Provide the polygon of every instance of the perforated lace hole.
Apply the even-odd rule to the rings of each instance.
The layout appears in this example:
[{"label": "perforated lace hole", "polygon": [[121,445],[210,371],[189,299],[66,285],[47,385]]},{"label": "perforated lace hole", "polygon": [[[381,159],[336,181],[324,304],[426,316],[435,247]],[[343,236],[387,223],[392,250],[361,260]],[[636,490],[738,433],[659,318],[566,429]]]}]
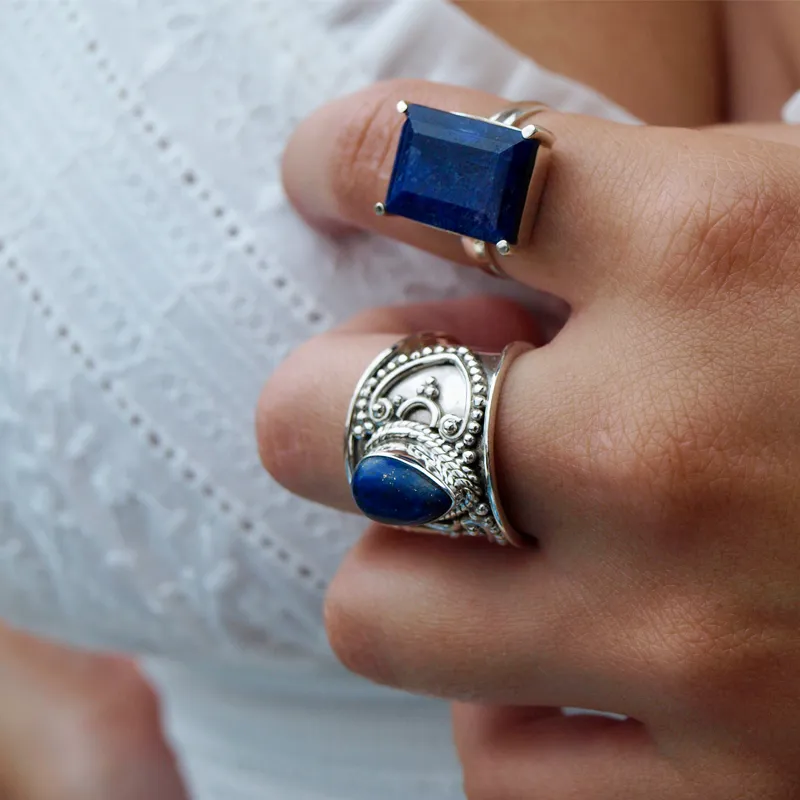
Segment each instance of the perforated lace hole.
[{"label": "perforated lace hole", "polygon": [[167,138],[163,137],[158,140],[157,144],[160,150],[168,150],[171,145],[170,141]]},{"label": "perforated lace hole", "polygon": [[218,206],[214,208],[213,213],[215,217],[220,218],[224,216],[225,212],[224,208]]},{"label": "perforated lace hole", "polygon": [[130,423],[133,427],[137,427],[141,425],[142,421],[141,417],[137,414],[133,414],[130,418]]},{"label": "perforated lace hole", "polygon": [[68,335],[68,329],[64,326],[62,325],[57,328],[57,335],[61,338],[66,338]]},{"label": "perforated lace hole", "polygon": [[267,549],[271,548],[275,545],[273,541],[268,535],[262,534],[258,537],[257,541],[260,547]]},{"label": "perforated lace hole", "polygon": [[175,454],[175,452],[173,448],[166,448],[163,453],[163,455],[166,460],[170,460],[174,458]]},{"label": "perforated lace hole", "polygon": [[190,170],[183,173],[183,181],[188,185],[192,185],[196,183],[197,179],[195,173]]},{"label": "perforated lace hole", "polygon": [[273,279],[273,285],[278,289],[283,289],[286,287],[287,283],[286,279],[281,277],[277,277]]},{"label": "perforated lace hole", "polygon": [[230,512],[231,508],[230,502],[226,500],[221,500],[219,505],[222,512],[226,514]]},{"label": "perforated lace hole", "polygon": [[247,519],[242,519],[239,524],[241,529],[246,532],[250,532],[253,528],[253,524],[251,520]]},{"label": "perforated lace hole", "polygon": [[288,552],[282,548],[277,551],[277,556],[281,561],[286,562],[290,560],[290,556]]},{"label": "perforated lace hole", "polygon": [[157,432],[151,431],[148,436],[148,441],[151,446],[155,447],[159,447],[161,443],[161,439]]},{"label": "perforated lace hole", "polygon": [[97,42],[93,40],[88,42],[86,47],[87,51],[91,52],[95,52],[97,49]]},{"label": "perforated lace hole", "polygon": [[73,342],[71,348],[73,353],[77,355],[81,354],[82,350],[81,344],[77,342]]},{"label": "perforated lace hole", "polygon": [[305,579],[311,578],[312,572],[308,567],[300,565],[297,571],[299,577]]},{"label": "perforated lace hole", "polygon": [[240,233],[240,229],[236,226],[230,226],[227,231],[229,237],[234,238],[238,237]]},{"label": "perforated lace hole", "polygon": [[190,468],[186,468],[183,472],[184,479],[190,482],[194,481],[196,477],[196,472]]},{"label": "perforated lace hole", "polygon": [[211,497],[214,493],[214,487],[209,484],[204,484],[201,489],[202,494],[206,497]]},{"label": "perforated lace hole", "polygon": [[128,93],[126,89],[122,88],[121,88],[118,93],[118,97],[122,100],[124,100],[128,98]]},{"label": "perforated lace hole", "polygon": [[322,320],[322,315],[317,311],[311,311],[308,315],[308,321],[313,324],[317,324]]}]

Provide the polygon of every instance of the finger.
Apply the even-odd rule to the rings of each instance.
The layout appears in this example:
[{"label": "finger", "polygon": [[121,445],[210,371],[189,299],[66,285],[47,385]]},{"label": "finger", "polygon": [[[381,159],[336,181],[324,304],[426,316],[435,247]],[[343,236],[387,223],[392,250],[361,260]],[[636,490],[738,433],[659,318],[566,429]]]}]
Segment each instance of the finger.
[{"label": "finger", "polygon": [[463,768],[465,792],[469,800],[521,800],[538,797],[554,800],[575,800],[580,797],[595,800],[669,800],[682,795],[679,775],[672,765],[660,756],[643,726],[634,720],[618,721],[595,716],[564,716],[551,709],[496,708],[472,705],[460,705],[453,709],[455,738]]},{"label": "finger", "polygon": [[[503,268],[515,279],[563,298],[577,308],[605,284],[617,284],[620,270],[633,280],[652,257],[649,251],[664,213],[662,206],[670,195],[669,185],[687,159],[684,132],[619,125],[591,118],[545,112],[533,119],[557,136],[530,246],[502,261]],[[283,173],[287,193],[301,214],[313,224],[326,228],[344,225],[373,230],[461,263],[470,263],[457,237],[400,217],[375,217],[373,203],[385,198],[403,119],[395,109],[399,100],[486,117],[508,105],[502,98],[470,89],[409,80],[381,83],[322,107],[298,127],[285,152]],[[686,193],[685,181],[676,191]]]},{"label": "finger", "polygon": [[447,698],[482,702],[596,708],[634,716],[643,709],[648,695],[631,676],[630,664],[614,649],[618,639],[615,621],[604,615],[603,603],[593,599],[618,593],[618,577],[600,569],[592,573],[557,561],[541,550],[501,548],[480,540],[423,536],[405,531],[374,526],[347,555],[328,591],[325,617],[330,642],[338,657],[349,669],[376,682],[415,692]]},{"label": "finger", "polygon": [[541,333],[535,321],[515,303],[497,298],[480,297],[448,302],[376,310],[363,314],[336,331],[313,340],[298,350],[275,372],[262,393],[257,410],[257,434],[262,461],[271,475],[292,492],[324,504],[348,510],[355,510],[345,473],[342,451],[345,419],[353,391],[362,373],[377,354],[405,335],[420,330],[445,330],[464,343],[497,352],[510,342],[518,340],[539,344]]}]

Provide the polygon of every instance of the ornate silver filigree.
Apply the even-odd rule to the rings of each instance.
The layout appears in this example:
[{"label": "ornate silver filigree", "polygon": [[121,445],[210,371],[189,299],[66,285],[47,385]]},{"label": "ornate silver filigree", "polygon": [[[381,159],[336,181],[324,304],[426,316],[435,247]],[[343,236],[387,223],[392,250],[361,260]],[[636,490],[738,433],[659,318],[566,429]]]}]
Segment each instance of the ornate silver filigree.
[{"label": "ornate silver filigree", "polygon": [[492,413],[500,383],[499,378],[512,358],[527,349],[527,345],[513,345],[501,354],[479,353],[437,333],[411,336],[379,356],[361,378],[351,405],[346,432],[346,465],[351,479],[360,460],[370,455],[388,455],[410,461],[446,489],[452,499],[451,510],[423,528],[452,536],[483,536],[500,544],[520,543],[520,538],[509,526],[496,497],[492,477]]}]

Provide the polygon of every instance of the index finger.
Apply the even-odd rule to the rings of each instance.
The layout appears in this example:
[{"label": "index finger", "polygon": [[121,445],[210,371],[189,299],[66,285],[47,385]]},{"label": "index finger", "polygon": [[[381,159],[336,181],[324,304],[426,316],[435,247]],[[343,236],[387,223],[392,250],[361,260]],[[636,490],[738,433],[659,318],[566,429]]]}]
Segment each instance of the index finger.
[{"label": "index finger", "polygon": [[[530,245],[502,262],[503,269],[516,279],[564,298],[574,305],[622,268],[621,249],[636,248],[637,219],[645,219],[649,235],[659,216],[648,212],[643,197],[652,185],[660,186],[658,174],[669,168],[670,148],[647,150],[642,128],[544,110],[532,119],[557,135]],[[351,227],[373,230],[460,263],[470,263],[457,236],[397,216],[375,217],[374,204],[385,199],[403,120],[396,107],[398,100],[486,118],[508,106],[510,101],[475,90],[407,79],[378,84],[322,107],[300,125],[288,145],[284,159],[284,180],[288,195],[301,214],[318,228]]]}]

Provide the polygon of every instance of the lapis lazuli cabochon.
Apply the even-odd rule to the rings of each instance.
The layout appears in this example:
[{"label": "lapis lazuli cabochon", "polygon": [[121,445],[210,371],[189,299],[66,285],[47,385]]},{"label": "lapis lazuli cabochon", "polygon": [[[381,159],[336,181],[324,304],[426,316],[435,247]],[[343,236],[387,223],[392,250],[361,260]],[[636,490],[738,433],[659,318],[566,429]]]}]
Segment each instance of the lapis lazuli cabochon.
[{"label": "lapis lazuli cabochon", "polygon": [[539,143],[536,139],[525,139],[519,129],[418,105],[409,105],[399,143],[385,204],[386,212],[490,243],[505,240],[511,244],[516,244]]},{"label": "lapis lazuli cabochon", "polygon": [[352,477],[351,488],[357,506],[368,517],[379,522],[392,525],[419,526],[436,520],[448,512],[454,501],[445,489],[414,465],[390,456],[375,455],[363,458],[358,464]]}]

